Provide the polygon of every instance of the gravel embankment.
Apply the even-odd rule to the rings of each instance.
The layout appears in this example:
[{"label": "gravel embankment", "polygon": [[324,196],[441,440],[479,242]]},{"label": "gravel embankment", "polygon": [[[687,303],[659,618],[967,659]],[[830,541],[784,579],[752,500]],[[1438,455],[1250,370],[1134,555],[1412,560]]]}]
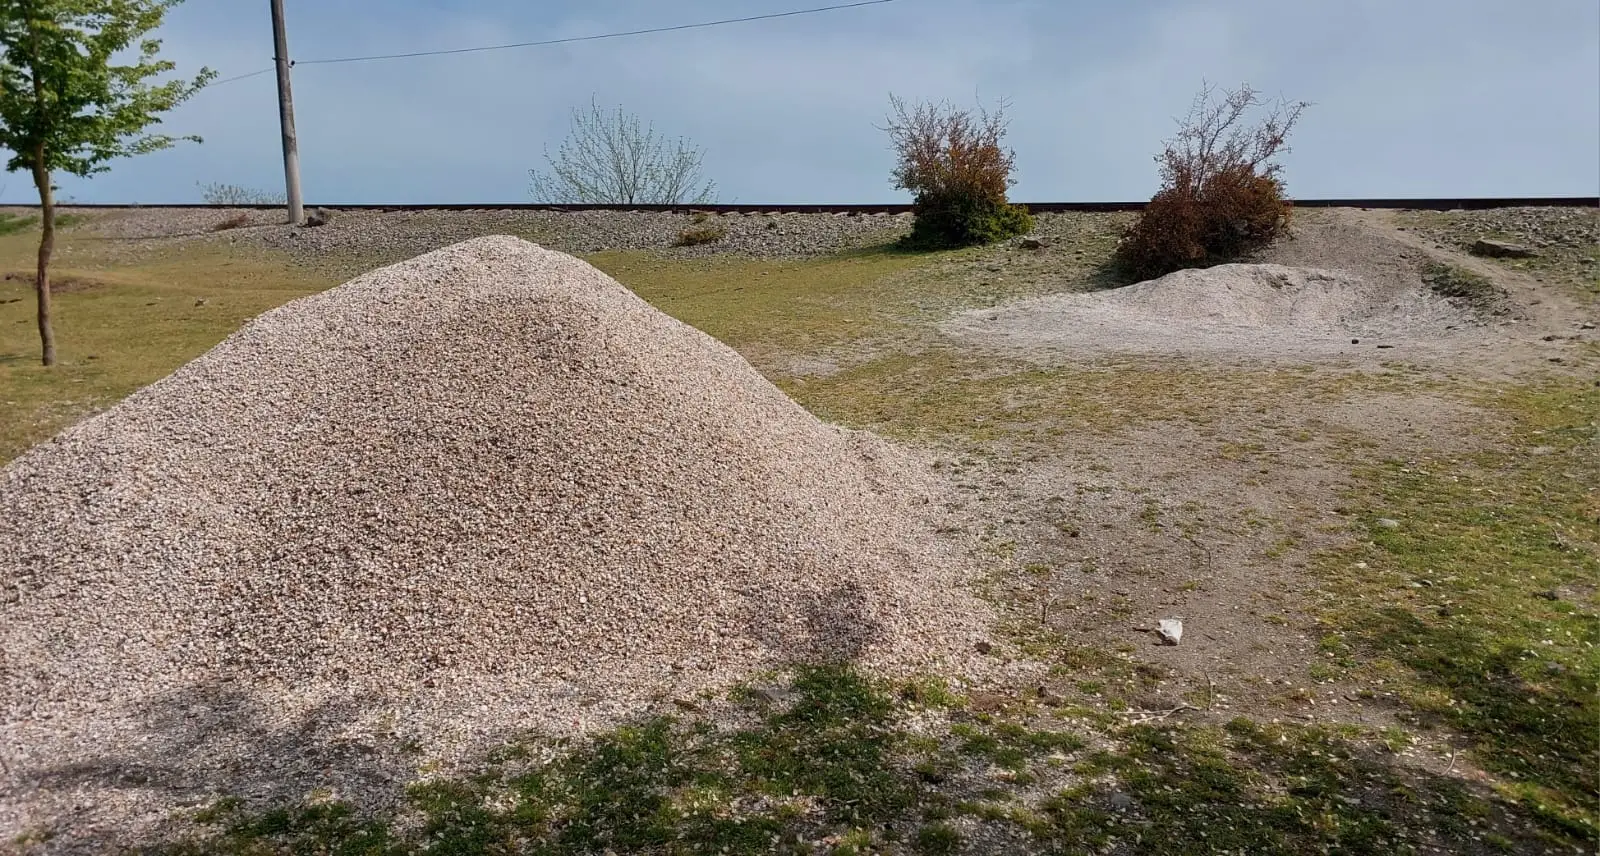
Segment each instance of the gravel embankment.
[{"label": "gravel embankment", "polygon": [[940,505],[929,468],[877,439],[822,424],[772,386],[731,349],[656,310],[585,263],[502,236],[453,246],[266,313],[181,370],[18,458],[0,476],[0,841],[40,827],[63,835],[53,846],[157,832],[168,811],[218,793],[283,796],[321,785],[346,794],[405,781],[424,758],[460,759],[514,729],[577,733],[795,659],[849,657],[891,672],[962,668],[987,625],[986,609],[964,589],[961,550],[932,534]]},{"label": "gravel embankment", "polygon": [[1509,237],[1537,250],[1588,249],[1600,242],[1600,208],[1518,207],[1486,210],[1445,212],[1432,222],[1420,229],[1462,249],[1469,249],[1479,238],[1497,236]]},{"label": "gravel embankment", "polygon": [[[329,224],[312,228],[291,228],[277,223],[278,212],[198,209],[125,209],[112,212],[95,212],[91,227],[97,235],[119,239],[202,239],[236,241],[268,247],[305,258],[346,257],[361,259],[399,260],[472,238],[502,234],[516,235],[551,249],[576,254],[613,250],[652,250],[686,258],[726,254],[765,257],[810,257],[892,240],[910,229],[909,215],[757,214],[710,215],[700,224],[693,215],[643,212],[474,211],[335,211]],[[726,234],[721,240],[697,246],[677,246],[683,231],[700,226],[721,228]],[[218,223],[242,213],[250,222],[243,228],[214,232]]]},{"label": "gravel embankment", "polygon": [[1600,208],[1549,208],[1525,207],[1486,210],[1418,213],[1404,219],[1405,227],[1453,249],[1469,252],[1480,238],[1498,239],[1521,245],[1533,251],[1533,258],[1499,260],[1515,269],[1527,272],[1544,281],[1569,283],[1592,298],[1600,295]]}]

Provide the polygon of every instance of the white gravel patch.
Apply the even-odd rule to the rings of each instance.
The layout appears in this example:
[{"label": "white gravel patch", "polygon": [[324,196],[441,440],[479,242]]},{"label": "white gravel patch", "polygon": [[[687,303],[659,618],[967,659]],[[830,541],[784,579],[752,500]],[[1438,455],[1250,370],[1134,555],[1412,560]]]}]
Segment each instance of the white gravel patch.
[{"label": "white gravel patch", "polygon": [[770,384],[731,349],[659,312],[587,264],[513,238],[492,236],[445,248],[266,313],[181,370],[22,456],[0,474],[0,842],[34,829],[53,829],[63,850],[156,835],[172,809],[220,792],[259,797],[382,789],[410,778],[424,759],[462,760],[516,730],[580,733],[793,660],[849,657],[886,672],[962,671],[990,616],[966,588],[964,551],[933,534],[937,486],[927,465],[871,436],[822,424]]},{"label": "white gravel patch", "polygon": [[1428,343],[1473,336],[1481,325],[1466,312],[1427,291],[1419,284],[1367,278],[1352,271],[1289,267],[1275,264],[1227,264],[1204,269],[1178,271],[1160,278],[1101,292],[1056,294],[958,314],[943,325],[944,332],[956,337],[1008,348],[1076,352],[1170,355],[1236,356],[1244,358],[1303,357],[1368,353],[1378,345],[1427,347]]}]

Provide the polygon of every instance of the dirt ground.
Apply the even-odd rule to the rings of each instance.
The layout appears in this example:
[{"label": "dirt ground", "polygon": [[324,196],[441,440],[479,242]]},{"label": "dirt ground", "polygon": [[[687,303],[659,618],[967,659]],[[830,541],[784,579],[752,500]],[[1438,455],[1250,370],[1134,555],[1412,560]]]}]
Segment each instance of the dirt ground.
[{"label": "dirt ground", "polygon": [[[1292,238],[1266,252],[1259,262],[1353,272],[1384,289],[1374,300],[1419,301],[1417,269],[1428,261],[1458,266],[1487,278],[1510,296],[1494,314],[1455,306],[1391,319],[1380,337],[1354,345],[1311,340],[1293,326],[1240,327],[1183,317],[1182,305],[1161,307],[1176,323],[1114,317],[1086,330],[1081,315],[1030,299],[1015,304],[1022,330],[1009,338],[971,336],[969,327],[941,327],[963,348],[1058,368],[1153,369],[1151,353],[1222,380],[1216,395],[1183,417],[1101,433],[1061,432],[1043,439],[1008,437],[961,469],[957,488],[985,520],[1005,520],[987,534],[1016,572],[1003,575],[1004,603],[1050,638],[1122,655],[1132,664],[1139,706],[1160,712],[1198,703],[1208,715],[1392,725],[1393,704],[1380,697],[1361,699],[1347,681],[1308,682],[1325,629],[1315,615],[1322,592],[1309,562],[1350,539],[1354,463],[1469,452],[1485,441],[1472,429],[1499,416],[1469,404],[1460,393],[1533,377],[1596,378],[1597,310],[1571,289],[1560,288],[1398,228],[1392,211],[1333,210],[1302,215]],[[1250,373],[1266,366],[1299,372],[1292,389],[1259,382]],[[1185,622],[1181,645],[1166,646],[1152,630],[1163,617]],[[1067,298],[1087,306],[1106,292],[1068,293]],[[993,307],[967,313],[992,317]]]},{"label": "dirt ground", "polygon": [[[1484,259],[1467,253],[1468,215],[1342,209],[1298,212],[1292,237],[1250,262],[1333,272],[1349,281],[1361,312],[1324,311],[1315,322],[1215,318],[1181,298],[1107,310],[1119,297],[1104,263],[1125,215],[1040,217],[1041,251],[1010,244],[915,260],[855,248],[825,260],[663,259],[584,244],[596,264],[658,307],[728,343],[800,403],[825,419],[886,434],[932,455],[948,483],[948,534],[981,555],[988,574],[974,584],[1002,616],[989,656],[1008,679],[969,682],[949,675],[975,723],[1001,716],[1055,733],[1088,729],[1093,751],[1130,753],[1148,726],[1211,736],[1244,720],[1341,733],[1401,782],[1387,795],[1353,797],[1345,781],[1331,810],[1417,817],[1420,831],[1393,852],[1579,852],[1592,835],[1592,775],[1567,759],[1505,762],[1558,755],[1579,744],[1567,722],[1590,727],[1600,604],[1582,575],[1600,566],[1600,455],[1592,388],[1600,386],[1600,255],[1587,246],[1543,250],[1550,266]],[[1038,852],[1013,832],[1072,814],[1041,794],[1066,793],[1106,831],[1098,853],[1152,852],[1112,828],[1163,829],[1157,808],[1126,808],[1133,780],[1111,783],[1077,755],[1024,783],[989,769],[951,821],[966,849],[915,852]],[[1480,806],[1460,830],[1438,828],[1396,792],[1463,787]],[[1526,728],[1509,697],[1532,699],[1536,716],[1560,720],[1538,741],[1502,733]],[[1450,671],[1453,657],[1482,650],[1515,666]],[[1168,646],[1154,630],[1163,618],[1183,621],[1182,642]],[[1265,791],[1298,793],[1295,775],[1262,774]],[[1344,852],[1334,838],[1271,852]],[[1479,675],[1503,696],[1474,696]],[[1590,231],[1600,228],[1600,212],[1577,212]],[[1541,411],[1505,403],[1541,396]],[[1479,564],[1506,575],[1483,585]],[[1471,290],[1432,287],[1435,274]],[[979,797],[998,783],[1015,795]],[[249,240],[276,241],[266,225]],[[1192,852],[1232,852],[1195,843]]]}]

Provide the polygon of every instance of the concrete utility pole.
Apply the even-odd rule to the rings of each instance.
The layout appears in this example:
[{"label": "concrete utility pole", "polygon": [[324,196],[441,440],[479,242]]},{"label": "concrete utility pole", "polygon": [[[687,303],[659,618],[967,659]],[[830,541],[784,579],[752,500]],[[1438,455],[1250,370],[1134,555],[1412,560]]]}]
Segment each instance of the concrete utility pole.
[{"label": "concrete utility pole", "polygon": [[270,0],[275,44],[275,60],[279,98],[289,223],[298,226],[304,219],[299,170],[297,141],[294,120],[290,73],[291,65],[288,52],[283,0]]}]

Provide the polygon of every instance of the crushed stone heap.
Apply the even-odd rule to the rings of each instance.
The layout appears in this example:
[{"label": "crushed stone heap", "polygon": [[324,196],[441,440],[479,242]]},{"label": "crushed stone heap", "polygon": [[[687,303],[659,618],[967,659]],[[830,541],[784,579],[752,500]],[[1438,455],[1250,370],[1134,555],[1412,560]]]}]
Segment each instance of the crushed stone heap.
[{"label": "crushed stone heap", "polygon": [[298,734],[283,745],[413,735],[431,750],[521,729],[578,730],[637,712],[644,705],[790,661],[849,656],[899,672],[935,668],[964,656],[985,628],[984,610],[962,586],[959,552],[931,534],[928,468],[875,438],[823,424],[776,389],[730,348],[658,311],[588,264],[513,238],[493,236],[447,247],[264,314],[179,371],[29,452],[0,473],[0,744],[10,772],[0,795],[0,833],[38,812],[17,802],[63,769],[113,758],[158,760],[167,780],[134,789],[146,794],[238,786],[240,777],[288,783],[329,765],[306,757],[263,757],[261,734]]}]

